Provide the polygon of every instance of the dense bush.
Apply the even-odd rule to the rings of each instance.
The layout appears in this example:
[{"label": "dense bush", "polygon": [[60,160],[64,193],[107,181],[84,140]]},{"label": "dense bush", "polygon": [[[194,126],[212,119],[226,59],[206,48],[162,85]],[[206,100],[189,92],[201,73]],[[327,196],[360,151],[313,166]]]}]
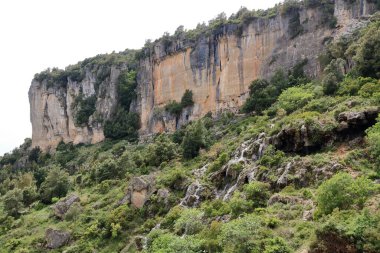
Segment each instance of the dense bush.
[{"label": "dense bush", "polygon": [[183,210],[180,216],[175,222],[174,227],[177,233],[177,234],[184,235],[182,234],[189,235],[193,235],[200,232],[204,227],[202,217],[203,219],[203,213],[200,211],[196,209],[187,209]]},{"label": "dense bush", "polygon": [[81,94],[76,97],[74,102],[72,105],[74,112],[75,125],[82,126],[88,123],[89,118],[96,110],[96,103],[97,99],[95,94],[86,98],[84,98],[82,94]]},{"label": "dense bush", "polygon": [[350,49],[356,53],[353,58],[356,64],[355,68],[356,68],[360,75],[367,77],[380,78],[380,22],[376,22],[369,25],[369,27],[364,30],[362,36],[356,44]]},{"label": "dense bush", "polygon": [[101,182],[105,180],[121,178],[125,172],[123,169],[118,167],[116,161],[113,159],[108,159],[98,164],[95,168],[95,176],[96,182]]},{"label": "dense bush", "polygon": [[[339,87],[337,93],[339,95],[346,95],[353,96],[358,95],[359,92],[364,85],[366,85],[365,89],[363,89],[361,93],[365,96],[372,96],[370,95],[374,93],[372,92],[376,92],[377,80],[370,78],[366,77],[351,78],[353,77],[346,77],[339,85]],[[374,89],[369,91],[368,89],[369,87],[374,88],[376,89]]]},{"label": "dense bush", "polygon": [[181,114],[184,108],[195,105],[194,104],[193,98],[193,94],[191,90],[186,90],[181,99],[181,102],[179,103],[175,101],[171,101],[165,106],[165,110],[174,115],[178,118]]},{"label": "dense bush", "polygon": [[300,86],[298,87],[293,87],[289,88],[282,92],[278,99],[278,106],[283,109],[288,113],[290,113],[300,108],[301,108],[314,98],[314,95],[313,91],[304,86]]},{"label": "dense bush", "polygon": [[253,203],[253,207],[256,208],[261,207],[265,207],[271,195],[270,189],[270,185],[266,183],[260,182],[253,182],[244,186],[244,192],[248,200],[252,201]]},{"label": "dense bush", "polygon": [[379,211],[370,213],[368,210],[363,210],[362,212],[358,213],[354,211],[335,211],[327,217],[322,226],[316,230],[316,239],[311,245],[311,252],[346,252],[347,248],[351,250],[350,252],[380,252],[380,233],[379,229],[380,223],[380,215]]},{"label": "dense bush", "polygon": [[336,208],[343,210],[353,208],[353,207],[362,208],[365,202],[369,196],[375,189],[373,182],[367,179],[362,177],[354,179],[347,173],[338,173],[330,179],[322,183],[319,187],[317,192],[318,214],[329,214]]},{"label": "dense bush", "polygon": [[67,193],[70,187],[70,183],[68,174],[62,170],[61,169],[60,167],[54,166],[56,167],[52,167],[48,173],[46,178],[42,184],[39,190],[41,200],[45,203],[51,203],[52,199],[52,198],[56,197],[60,198],[65,196]]},{"label": "dense bush", "polygon": [[336,59],[338,60],[332,60],[328,66],[324,69],[324,76],[322,82],[323,90],[326,95],[331,95],[335,94],[339,87],[339,83],[343,80],[344,76],[344,60],[340,59]]},{"label": "dense bush", "polygon": [[[374,163],[378,173],[380,173],[380,122],[377,123],[372,127],[367,130],[367,140],[369,144],[369,148],[370,154],[375,163]],[[379,122],[380,120],[380,119],[378,120]]]},{"label": "dense bush", "polygon": [[287,75],[281,70],[276,71],[270,81],[259,79],[252,82],[249,88],[249,92],[250,96],[245,103],[242,108],[243,112],[247,113],[255,111],[255,112],[260,113],[271,106],[277,99],[283,90],[290,87],[299,85],[307,83],[308,79],[305,74],[303,70],[304,66],[307,64],[308,60],[304,59],[296,64]]},{"label": "dense bush", "polygon": [[222,225],[221,232],[217,239],[225,252],[252,252],[256,253],[263,252],[270,253],[268,252],[289,253],[291,252],[291,250],[284,240],[278,237],[274,237],[266,227],[262,219],[254,215],[248,215],[240,219],[236,219]]},{"label": "dense bush", "polygon": [[186,132],[184,136],[182,144],[183,152],[183,157],[187,159],[193,158],[197,156],[198,156],[200,149],[208,147],[209,141],[208,131],[207,130],[204,126],[203,122],[200,120],[190,125],[186,128]]},{"label": "dense bush", "polygon": [[125,109],[123,110],[129,111],[129,108],[132,101],[136,96],[135,90],[137,86],[137,72],[133,70],[129,70],[131,71],[125,71],[121,73],[118,79],[118,94],[119,104]]},{"label": "dense bush", "polygon": [[7,193],[4,197],[4,209],[7,214],[14,217],[19,217],[21,209],[22,209],[23,205],[23,197],[22,192],[20,189],[16,188],[16,189],[9,191]]},{"label": "dense bush", "polygon": [[140,127],[140,118],[138,114],[132,112],[128,112],[121,108],[120,108],[111,119],[106,121],[104,127],[104,133],[107,138],[115,139],[119,139],[124,138],[130,141],[134,141],[138,139],[138,130]]},{"label": "dense bush", "polygon": [[177,154],[177,152],[178,148],[176,144],[172,142],[170,138],[166,135],[165,134],[161,134],[161,135],[157,137],[153,143],[148,146],[147,157],[148,163],[153,166],[158,166],[163,162],[168,162],[174,158]]},{"label": "dense bush", "polygon": [[176,116],[177,118],[181,115],[182,111],[183,108],[181,104],[175,101],[171,101],[165,106],[165,110],[171,114]]}]

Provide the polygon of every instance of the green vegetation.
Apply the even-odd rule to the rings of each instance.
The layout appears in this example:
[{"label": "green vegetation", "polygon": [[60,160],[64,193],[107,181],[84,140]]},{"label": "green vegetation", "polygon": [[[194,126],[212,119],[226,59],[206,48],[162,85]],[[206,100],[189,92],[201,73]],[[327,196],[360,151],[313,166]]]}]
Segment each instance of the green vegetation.
[{"label": "green vegetation", "polygon": [[321,184],[321,185],[318,189],[316,198],[318,205],[318,214],[331,214],[336,207],[341,210],[345,210],[354,207],[361,209],[368,198],[368,197],[372,195],[375,187],[372,181],[365,178],[361,178],[354,180],[349,174],[345,173],[339,173],[330,179]]},{"label": "green vegetation", "polygon": [[262,112],[273,104],[284,89],[301,84],[305,84],[307,82],[307,78],[304,73],[303,68],[307,63],[307,58],[294,66],[287,76],[282,70],[278,70],[273,76],[270,81],[260,79],[253,81],[249,88],[250,90],[250,96],[246,102],[242,109],[246,113],[254,111],[258,113]]},{"label": "green vegetation", "polygon": [[130,141],[135,141],[138,137],[138,130],[140,127],[140,118],[138,114],[132,112],[128,112],[121,108],[115,113],[112,119],[105,122],[104,129],[104,133],[107,138],[115,139],[119,139],[124,138]]},{"label": "green vegetation", "polygon": [[82,125],[88,124],[89,118],[96,110],[96,99],[97,99],[95,95],[90,96],[86,98],[83,97],[83,94],[79,94],[75,99],[74,103],[72,104],[72,108],[75,112],[74,118],[75,120],[75,124],[79,126],[84,126]]},{"label": "green vegetation", "polygon": [[[194,252],[254,252],[277,253],[304,252],[380,252],[380,189],[378,183],[380,179],[380,124],[379,119],[380,89],[376,42],[377,34],[374,28],[379,22],[373,19],[368,27],[353,35],[329,46],[328,52],[322,57],[325,69],[321,79],[310,80],[303,71],[306,61],[302,61],[289,71],[278,70],[270,80],[255,80],[250,87],[250,96],[242,110],[253,114],[235,115],[229,112],[222,113],[213,119],[209,114],[182,127],[173,133],[164,133],[138,143],[139,116],[129,110],[136,85],[136,73],[132,62],[118,80],[119,101],[116,112],[105,124],[105,134],[109,139],[94,145],[76,145],[60,142],[54,153],[46,154],[37,147],[32,148],[30,139],[16,149],[0,158],[0,252],[47,252],[45,235],[48,228],[70,232],[70,242],[51,252]],[[239,13],[228,19],[222,14],[210,23],[214,30],[233,20],[237,22],[248,22],[260,16],[270,18],[278,9],[254,13],[241,8]],[[107,79],[110,64],[132,56],[128,53],[121,58],[112,54],[84,61],[82,66],[99,65],[98,71]],[[81,199],[69,207],[63,219],[56,218],[51,206],[72,193]],[[179,111],[193,105],[192,92],[186,91],[180,102],[176,102]],[[85,97],[78,100],[78,111],[83,110],[83,123],[90,115]],[[302,9],[302,2],[288,1],[283,13],[292,12],[293,4]],[[312,9],[330,1],[309,1],[305,1]],[[184,36],[183,28],[176,30],[176,37]],[[366,64],[367,60],[374,62],[370,65]]]},{"label": "green vegetation", "polygon": [[192,91],[188,90],[186,90],[183,95],[180,103],[173,101],[169,102],[165,107],[165,110],[174,115],[175,115],[177,119],[181,114],[184,108],[189,107],[194,105],[193,96],[193,95]]}]

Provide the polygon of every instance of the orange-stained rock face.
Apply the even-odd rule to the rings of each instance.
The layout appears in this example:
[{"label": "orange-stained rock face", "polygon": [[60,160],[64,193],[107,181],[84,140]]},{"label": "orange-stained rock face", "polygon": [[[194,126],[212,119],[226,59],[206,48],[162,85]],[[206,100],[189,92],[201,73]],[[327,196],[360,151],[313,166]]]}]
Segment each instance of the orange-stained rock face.
[{"label": "orange-stained rock face", "polygon": [[303,59],[309,58],[308,71],[311,75],[317,75],[319,71],[317,60],[317,53],[323,50],[322,40],[327,36],[331,36],[332,31],[327,29],[317,29],[317,23],[318,13],[311,11],[303,11],[302,20],[310,20],[307,26],[313,33],[307,33],[291,41],[287,33],[288,18],[279,16],[268,20],[258,20],[245,28],[241,36],[236,36],[236,27],[226,27],[223,35],[201,39],[195,48],[188,48],[180,52],[165,57],[143,62],[142,66],[146,71],[141,72],[139,84],[141,104],[140,110],[142,121],[141,133],[146,134],[168,130],[164,125],[165,119],[154,114],[156,108],[161,108],[171,100],[180,101],[185,89],[192,90],[195,104],[190,115],[182,115],[179,121],[183,123],[200,117],[209,112],[216,114],[226,110],[236,111],[241,107],[248,95],[250,83],[257,78],[270,76],[275,70],[281,68],[287,70]]}]

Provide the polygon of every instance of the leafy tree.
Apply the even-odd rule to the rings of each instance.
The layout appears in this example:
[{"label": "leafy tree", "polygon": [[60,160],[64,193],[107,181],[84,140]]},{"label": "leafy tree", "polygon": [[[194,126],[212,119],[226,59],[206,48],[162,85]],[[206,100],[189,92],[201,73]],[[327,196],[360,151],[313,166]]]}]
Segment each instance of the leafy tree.
[{"label": "leafy tree", "polygon": [[356,51],[356,55],[353,58],[356,64],[356,68],[361,75],[367,77],[380,78],[380,22],[376,22],[371,24],[368,28],[364,30],[364,34],[359,40],[357,44],[351,50]]},{"label": "leafy tree", "polygon": [[271,195],[270,190],[269,192],[270,186],[270,185],[266,183],[260,182],[253,182],[244,186],[244,192],[248,200],[253,201],[253,207],[256,208],[261,207],[265,207]]},{"label": "leafy tree", "polygon": [[272,87],[268,81],[263,79],[257,79],[250,84],[249,91],[250,96],[247,100],[242,109],[246,113],[254,111],[259,112],[259,113],[270,106],[275,100],[273,93],[276,93],[277,89],[274,87]]},{"label": "leafy tree", "polygon": [[41,154],[41,150],[40,147],[34,147],[30,152],[28,158],[29,161],[33,162],[33,161],[37,163],[39,162],[39,158]]},{"label": "leafy tree", "polygon": [[115,113],[115,115],[111,120],[107,120],[104,126],[104,133],[107,138],[115,139],[119,139],[124,138],[130,141],[134,141],[138,139],[138,130],[140,127],[140,118],[137,113],[129,112],[121,108]]},{"label": "leafy tree", "polygon": [[186,90],[181,99],[181,102],[179,103],[175,101],[171,101],[165,106],[165,110],[174,115],[178,118],[181,114],[183,109],[187,107],[192,106],[194,105],[193,96],[193,94],[191,90]]},{"label": "leafy tree", "polygon": [[95,168],[95,177],[97,182],[101,182],[108,179],[113,179],[120,178],[123,176],[124,170],[118,167],[116,161],[113,159],[108,159],[98,164]]},{"label": "leafy tree", "polygon": [[67,193],[70,187],[69,177],[68,173],[64,172],[60,167],[56,166],[54,166],[49,171],[45,180],[41,185],[39,192],[40,192],[40,197],[42,201],[43,202],[48,204],[51,203],[53,197],[57,197],[59,198],[64,197]]},{"label": "leafy tree", "polygon": [[332,60],[329,65],[325,68],[324,73],[324,77],[322,81],[323,90],[326,95],[333,95],[337,91],[339,86],[337,85],[343,80],[344,74],[344,60],[340,59],[336,59],[338,60]]},{"label": "leafy tree", "polygon": [[181,104],[183,108],[190,106],[193,106],[194,104],[193,97],[193,93],[192,91],[187,89],[183,95],[181,99]]},{"label": "leafy tree", "polygon": [[[370,86],[371,87],[376,86],[377,80],[371,78],[365,77],[351,78],[353,77],[346,77],[339,85],[339,90],[338,88],[337,94],[342,96],[344,95],[348,95],[353,96],[357,95],[359,91],[364,85],[369,84]],[[376,85],[370,85],[370,83],[374,83]],[[376,92],[376,89],[374,89],[373,92]],[[368,91],[368,87],[367,85],[367,89]]]},{"label": "leafy tree", "polygon": [[20,211],[23,206],[22,200],[23,200],[22,192],[20,189],[16,188],[12,190],[7,192],[7,193],[4,197],[4,209],[8,215],[18,218],[20,214]]},{"label": "leafy tree", "polygon": [[178,118],[181,115],[183,107],[182,108],[182,104],[175,101],[171,101],[165,106],[165,110],[169,112],[169,113],[174,115]]},{"label": "leafy tree", "polygon": [[183,152],[183,157],[187,159],[193,158],[197,156],[198,156],[199,152],[201,148],[206,148],[208,145],[208,134],[207,130],[204,126],[203,122],[201,120],[189,125],[186,130],[185,136],[184,136],[182,144]]},{"label": "leafy tree", "polygon": [[369,196],[374,190],[374,185],[372,181],[365,178],[361,177],[357,179],[353,179],[349,174],[345,173],[338,173],[328,180],[322,183],[319,187],[317,192],[318,214],[329,214],[336,208],[341,210],[353,208],[355,206],[361,208]]},{"label": "leafy tree", "polygon": [[374,163],[379,174],[380,172],[380,118],[379,118],[377,123],[366,131],[367,135],[367,141],[369,145],[369,148],[370,154],[375,163]]},{"label": "leafy tree", "polygon": [[31,187],[24,188],[22,191],[22,201],[25,206],[29,206],[30,205],[37,200],[38,196],[38,194],[35,186],[29,186]]},{"label": "leafy tree", "polygon": [[124,110],[129,111],[129,108],[132,101],[136,96],[135,90],[137,86],[137,72],[133,70],[129,70],[131,71],[125,71],[119,76],[118,83],[118,90],[119,102],[121,106],[122,106]]},{"label": "leafy tree", "polygon": [[311,90],[304,86],[299,86],[301,87],[293,87],[289,88],[282,92],[278,99],[278,103],[279,107],[285,109],[287,113],[290,113],[304,106],[310,101],[314,98],[314,94]]},{"label": "leafy tree", "polygon": [[96,111],[96,103],[97,99],[95,94],[86,98],[85,97],[84,99],[82,94],[75,98],[75,100],[73,104],[73,107],[75,110],[74,116],[76,125],[81,126],[88,124],[89,117]]},{"label": "leafy tree", "polygon": [[150,144],[148,147],[148,156],[147,154],[148,159],[147,159],[149,164],[153,166],[158,166],[163,162],[167,162],[173,159],[177,154],[177,145],[171,141],[171,140],[167,135],[163,134],[161,134],[155,139],[154,143]]},{"label": "leafy tree", "polygon": [[203,214],[200,210],[194,209],[184,209],[180,216],[176,221],[174,225],[174,227],[178,234],[192,235],[200,232],[204,227],[202,219],[203,218]]}]

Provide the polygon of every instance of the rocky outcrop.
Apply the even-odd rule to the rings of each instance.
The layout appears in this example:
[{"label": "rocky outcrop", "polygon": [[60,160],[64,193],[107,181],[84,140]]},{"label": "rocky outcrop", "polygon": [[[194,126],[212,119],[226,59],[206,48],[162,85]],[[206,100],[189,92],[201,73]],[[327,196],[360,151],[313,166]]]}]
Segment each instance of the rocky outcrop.
[{"label": "rocky outcrop", "polygon": [[338,119],[339,123],[338,132],[340,132],[340,134],[350,134],[363,132],[364,130],[373,125],[376,123],[376,120],[380,111],[380,108],[376,107],[371,107],[373,108],[369,108],[359,111],[355,111],[343,112],[338,115]]},{"label": "rocky outcrop", "polygon": [[66,216],[65,215],[70,208],[73,204],[80,201],[80,198],[74,194],[73,194],[58,202],[53,206],[54,214],[57,217],[61,219],[62,219]]},{"label": "rocky outcrop", "polygon": [[[120,204],[130,204],[135,207],[137,208],[141,208],[143,207],[145,203],[156,190],[155,183],[155,179],[154,177],[150,175],[146,175],[146,176],[135,177],[131,179],[125,196],[124,197],[119,203]],[[166,193],[161,193],[164,194]]]},{"label": "rocky outcrop", "polygon": [[[141,121],[140,135],[145,135],[166,131],[172,131],[191,120],[199,118],[209,112],[217,114],[226,110],[237,111],[247,98],[250,83],[260,77],[269,77],[279,68],[287,70],[303,59],[309,59],[305,70],[311,76],[317,76],[321,71],[317,57],[324,49],[326,39],[335,38],[351,32],[364,24],[365,17],[374,12],[374,5],[362,0],[349,6],[345,0],[335,0],[335,15],[337,19],[337,29],[331,29],[319,23],[323,14],[318,8],[300,8],[299,19],[303,32],[295,37],[290,35],[289,15],[280,14],[270,18],[256,18],[241,27],[235,24],[228,24],[216,29],[209,35],[204,35],[196,40],[179,39],[168,48],[162,41],[155,44],[153,51],[144,58],[140,59],[137,67],[138,73],[137,98],[132,102],[130,110],[139,114]],[[60,141],[78,143],[95,143],[104,140],[103,126],[105,120],[109,119],[115,109],[117,102],[117,80],[120,72],[128,68],[126,61],[119,64],[82,66],[83,80],[67,77],[67,85],[63,86],[56,82],[52,84],[48,81],[34,79],[30,88],[29,95],[33,133],[33,147],[38,146],[45,151],[56,146]],[[80,94],[85,98],[96,96],[96,109],[90,117],[87,124],[75,125],[73,105]],[[195,105],[185,109],[178,118],[164,111],[164,106],[171,100],[180,101],[186,89],[192,90]],[[104,67],[109,67],[109,73],[104,74]]]},{"label": "rocky outcrop", "polygon": [[[32,125],[32,147],[38,146],[45,151],[51,148],[55,148],[60,141],[77,143],[95,143],[104,140],[103,126],[102,124],[104,120],[109,119],[115,108],[117,101],[117,89],[116,84],[121,71],[125,69],[125,66],[112,66],[108,77],[104,80],[100,82],[98,77],[97,68],[82,70],[86,72],[82,81],[72,81],[69,77],[66,86],[52,84],[47,80],[33,80],[29,91],[30,113],[30,117]],[[75,123],[74,109],[75,101],[80,95],[85,99],[96,95],[95,111],[89,118],[89,122],[83,125],[79,125]]]},{"label": "rocky outcrop", "polygon": [[50,249],[56,249],[67,244],[69,241],[71,236],[70,233],[64,231],[52,229],[53,228],[50,228],[46,230],[45,237],[46,243],[46,247]]}]

